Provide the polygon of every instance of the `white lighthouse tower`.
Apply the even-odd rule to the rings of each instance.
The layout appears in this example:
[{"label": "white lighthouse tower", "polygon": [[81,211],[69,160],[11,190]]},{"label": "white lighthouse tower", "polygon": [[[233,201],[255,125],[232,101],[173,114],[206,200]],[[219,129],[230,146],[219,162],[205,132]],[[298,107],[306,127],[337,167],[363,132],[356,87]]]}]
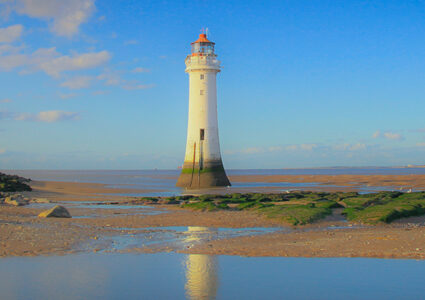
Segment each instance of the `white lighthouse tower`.
[{"label": "white lighthouse tower", "polygon": [[187,137],[186,152],[182,171],[176,185],[179,187],[192,188],[200,188],[222,186],[229,186],[230,184],[224,169],[221,157],[218,132],[217,107],[216,74],[220,71],[220,64],[214,51],[214,43],[208,40],[206,34],[200,34],[199,39],[191,44],[192,50],[185,60],[186,67],[186,71],[189,75],[189,107]]}]

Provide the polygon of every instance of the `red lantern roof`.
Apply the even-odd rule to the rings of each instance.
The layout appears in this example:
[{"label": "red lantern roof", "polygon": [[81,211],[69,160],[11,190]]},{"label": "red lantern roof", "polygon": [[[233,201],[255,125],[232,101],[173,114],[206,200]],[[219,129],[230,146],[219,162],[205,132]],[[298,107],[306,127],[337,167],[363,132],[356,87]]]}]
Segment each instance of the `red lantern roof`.
[{"label": "red lantern roof", "polygon": [[200,34],[198,40],[197,40],[194,42],[190,44],[199,43],[207,43],[216,44],[212,42],[207,39],[207,35],[205,33],[201,33],[203,34]]}]

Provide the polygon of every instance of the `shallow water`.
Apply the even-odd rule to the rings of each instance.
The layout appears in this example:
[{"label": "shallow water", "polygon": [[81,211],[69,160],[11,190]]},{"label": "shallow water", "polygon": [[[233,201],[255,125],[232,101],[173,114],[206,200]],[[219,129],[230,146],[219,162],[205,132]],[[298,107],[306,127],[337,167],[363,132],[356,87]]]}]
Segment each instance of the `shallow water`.
[{"label": "shallow water", "polygon": [[92,254],[45,257],[0,258],[0,291],[1,299],[173,299],[423,299],[424,292],[423,279],[425,275],[425,261],[382,259],[344,258],[251,258],[232,256],[191,255],[170,253],[158,254]]},{"label": "shallow water", "polygon": [[[175,187],[176,180],[180,172],[179,170],[12,170],[4,170],[5,173],[15,174],[33,179],[33,180],[101,183],[113,188],[130,189],[145,189],[150,191],[142,193],[123,193],[116,195],[129,196],[172,196],[184,194],[186,192],[180,188]],[[228,175],[335,175],[342,174],[365,175],[377,174],[378,175],[394,175],[425,174],[425,168],[328,168],[330,169],[294,169],[240,170],[227,170]],[[251,192],[262,192],[263,190],[256,190],[261,187],[268,187],[272,188],[277,192],[282,192],[288,190],[298,190],[303,187],[314,187],[319,184],[313,182],[301,183],[289,183],[285,182],[277,183],[253,182],[232,182],[232,187],[206,191],[204,190],[199,192],[232,193],[232,190],[243,188]],[[392,190],[392,187],[371,187],[365,186],[359,190],[366,193],[382,190]]]},{"label": "shallow water", "polygon": [[232,238],[244,236],[252,236],[262,234],[277,232],[289,232],[294,230],[288,227],[282,227],[228,228],[203,227],[197,226],[169,226],[167,227],[150,227],[138,228],[110,227],[109,229],[118,231],[116,235],[101,236],[97,239],[82,244],[78,251],[92,251],[96,249],[96,252],[120,252],[135,251],[135,249],[154,248],[158,247],[162,251],[172,251],[188,249],[192,248],[194,245],[220,239]]},{"label": "shallow water", "polygon": [[[87,209],[84,214],[73,214],[73,218],[87,218],[102,217],[103,215],[96,212],[102,210],[113,210],[120,211],[113,214],[120,217],[124,216],[137,215],[156,215],[165,213],[169,212],[167,210],[145,205],[130,205],[108,204],[103,203],[105,202],[81,201],[71,201],[63,202],[57,201],[59,202],[43,203],[30,203],[27,207],[34,208],[38,208],[49,209],[57,205],[62,205],[69,209],[72,208],[76,208]],[[106,217],[110,217],[110,215],[106,215]]]}]

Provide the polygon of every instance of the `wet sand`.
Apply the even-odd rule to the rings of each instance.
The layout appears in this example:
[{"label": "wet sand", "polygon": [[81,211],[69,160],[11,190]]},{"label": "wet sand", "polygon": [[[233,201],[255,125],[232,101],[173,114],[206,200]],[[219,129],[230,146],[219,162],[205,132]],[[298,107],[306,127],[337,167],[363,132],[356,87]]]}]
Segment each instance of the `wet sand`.
[{"label": "wet sand", "polygon": [[[286,182],[291,183],[317,183],[321,185],[317,187],[307,187],[307,189],[316,190],[337,191],[355,191],[363,187],[390,187],[396,189],[406,190],[410,189],[425,190],[425,175],[241,175],[237,176],[231,176],[231,182],[254,182],[277,183],[282,183]],[[303,187],[299,189],[306,189],[306,187]]]},{"label": "wet sand", "polygon": [[289,233],[275,233],[251,237],[239,237],[231,239],[212,241],[202,245],[198,245],[183,253],[196,253],[220,255],[263,256],[304,257],[363,257],[386,258],[402,258],[425,259],[425,228],[410,225],[401,227],[391,226],[379,226],[371,228],[338,229],[330,230],[314,230]]},{"label": "wet sand", "polygon": [[[330,217],[313,225],[291,228],[286,226],[275,219],[269,219],[254,212],[240,211],[197,212],[179,208],[175,205],[157,205],[139,213],[136,206],[127,207],[110,205],[108,208],[79,206],[80,201],[97,202],[103,201],[126,202],[135,198],[115,195],[124,191],[98,184],[53,182],[32,182],[34,191],[26,194],[33,198],[42,197],[61,204],[68,208],[73,218],[69,219],[50,218],[46,219],[36,217],[47,206],[35,205],[19,207],[0,205],[0,256],[58,255],[77,252],[100,251],[113,248],[108,237],[120,236],[124,237],[136,235],[139,229],[154,227],[177,226],[219,227],[232,228],[257,227],[281,227],[283,231],[267,234],[204,241],[191,244],[183,249],[177,245],[158,243],[150,245],[136,245],[124,250],[132,252],[149,252],[172,251],[196,254],[218,254],[252,256],[358,257],[406,258],[425,259],[425,217],[418,217],[401,220],[391,225],[383,225],[363,228],[345,221],[338,210]],[[403,175],[397,182],[407,182]],[[342,182],[336,176],[331,176],[334,181]]]},{"label": "wet sand", "polygon": [[31,197],[43,197],[58,201],[64,201],[62,200],[70,201],[74,200],[80,202],[82,198],[90,200],[91,199],[106,199],[104,198],[118,199],[123,198],[113,194],[142,193],[162,192],[162,190],[151,189],[111,188],[104,184],[96,183],[61,182],[59,181],[32,181],[30,186],[34,189],[31,193]]}]

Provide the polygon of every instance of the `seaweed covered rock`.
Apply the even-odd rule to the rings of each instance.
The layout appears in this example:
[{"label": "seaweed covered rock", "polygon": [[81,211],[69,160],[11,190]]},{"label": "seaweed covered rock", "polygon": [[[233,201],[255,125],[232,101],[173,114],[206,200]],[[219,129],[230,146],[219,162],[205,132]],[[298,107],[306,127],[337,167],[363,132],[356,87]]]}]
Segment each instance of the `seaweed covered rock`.
[{"label": "seaweed covered rock", "polygon": [[25,178],[15,175],[8,175],[0,172],[0,192],[13,192],[30,191],[32,190],[30,186],[27,184],[32,180]]}]

